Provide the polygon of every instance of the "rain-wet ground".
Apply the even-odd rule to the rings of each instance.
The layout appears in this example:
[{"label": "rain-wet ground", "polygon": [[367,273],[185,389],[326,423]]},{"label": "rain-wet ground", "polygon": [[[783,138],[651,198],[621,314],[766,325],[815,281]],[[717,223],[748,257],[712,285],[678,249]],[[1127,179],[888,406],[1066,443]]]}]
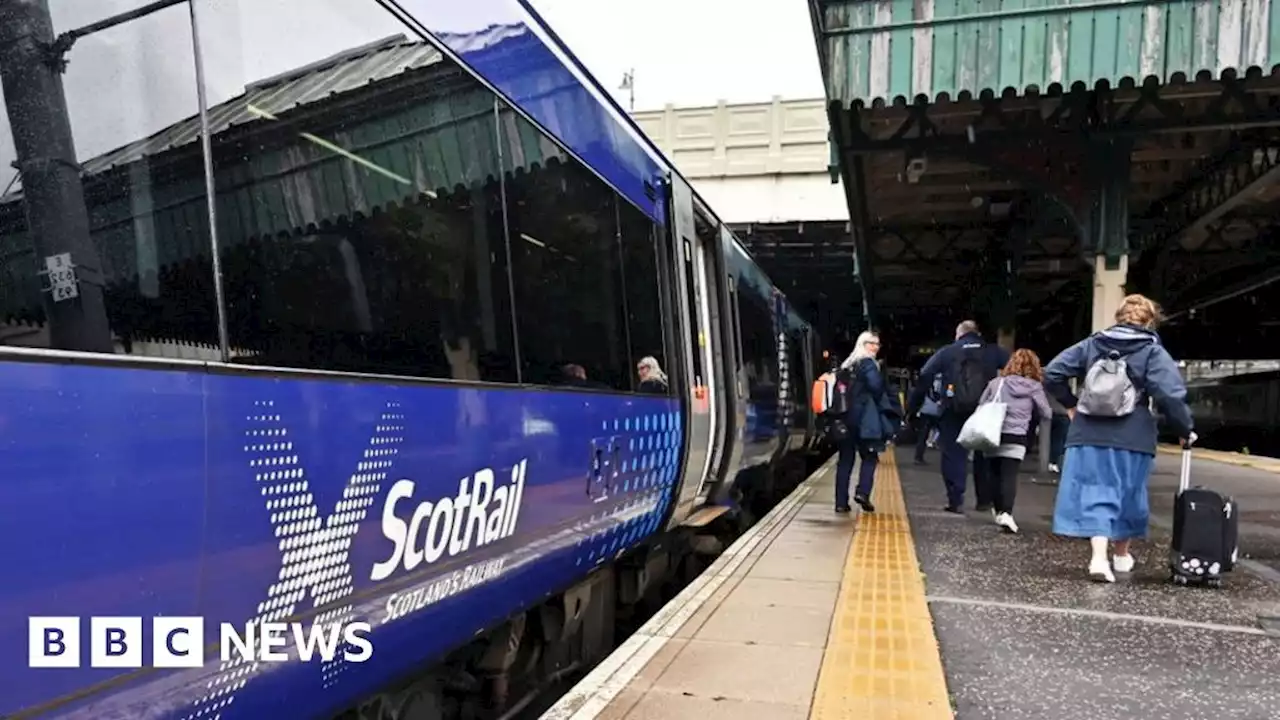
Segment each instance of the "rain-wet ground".
[{"label": "rain-wet ground", "polygon": [[1280,474],[1200,460],[1193,464],[1193,481],[1236,496],[1241,508],[1241,553],[1250,563],[1228,576],[1222,589],[1176,587],[1168,582],[1167,553],[1173,496],[1178,480],[1178,456],[1160,454],[1151,482],[1152,535],[1134,546],[1138,565],[1131,576],[1119,576],[1115,585],[1092,584],[1086,576],[1089,542],[1055,537],[1050,531],[1056,484],[1031,472],[1022,474],[1015,513],[1022,534],[1015,536],[1000,533],[988,515],[972,511],[972,491],[966,499],[967,518],[942,512],[945,499],[934,450],[928,466],[915,466],[907,449],[898,455],[904,493],[957,718],[1118,719],[1276,718],[1280,704],[1280,638],[1264,631],[1280,613]]}]

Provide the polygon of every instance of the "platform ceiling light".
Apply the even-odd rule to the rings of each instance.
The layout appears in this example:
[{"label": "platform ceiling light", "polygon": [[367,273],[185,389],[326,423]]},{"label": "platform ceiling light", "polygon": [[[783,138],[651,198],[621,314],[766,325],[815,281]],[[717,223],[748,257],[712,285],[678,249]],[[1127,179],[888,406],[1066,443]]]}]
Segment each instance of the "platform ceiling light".
[{"label": "platform ceiling light", "polygon": [[545,248],[547,247],[545,243],[529,235],[524,233],[520,233],[520,237],[524,240],[528,242],[537,246]]},{"label": "platform ceiling light", "polygon": [[[327,150],[350,160],[392,180],[405,185],[413,185],[412,181],[394,172],[349,151],[329,141],[307,132],[301,132],[301,137]],[[248,112],[256,117],[274,121],[279,119],[268,111],[249,103],[245,105]],[[422,194],[432,199],[437,197],[436,193],[425,189]]]}]

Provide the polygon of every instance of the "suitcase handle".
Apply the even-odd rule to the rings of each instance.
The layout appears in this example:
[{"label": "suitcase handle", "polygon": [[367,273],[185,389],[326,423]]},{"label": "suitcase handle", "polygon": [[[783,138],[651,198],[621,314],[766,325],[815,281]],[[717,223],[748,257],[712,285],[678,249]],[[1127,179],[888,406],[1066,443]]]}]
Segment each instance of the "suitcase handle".
[{"label": "suitcase handle", "polygon": [[1179,492],[1185,491],[1189,487],[1192,455],[1192,446],[1198,438],[1198,437],[1193,431],[1188,438],[1180,442],[1182,448],[1179,487]]}]

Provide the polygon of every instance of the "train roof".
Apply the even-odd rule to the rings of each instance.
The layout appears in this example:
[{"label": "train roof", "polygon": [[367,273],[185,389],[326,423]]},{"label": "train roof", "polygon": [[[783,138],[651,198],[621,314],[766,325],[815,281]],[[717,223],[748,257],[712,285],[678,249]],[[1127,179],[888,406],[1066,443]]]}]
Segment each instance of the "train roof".
[{"label": "train roof", "polygon": [[1216,377],[1198,378],[1187,381],[1186,386],[1189,390],[1225,386],[1243,386],[1280,380],[1280,370],[1266,370],[1266,371],[1242,373],[1233,375],[1225,375]]}]

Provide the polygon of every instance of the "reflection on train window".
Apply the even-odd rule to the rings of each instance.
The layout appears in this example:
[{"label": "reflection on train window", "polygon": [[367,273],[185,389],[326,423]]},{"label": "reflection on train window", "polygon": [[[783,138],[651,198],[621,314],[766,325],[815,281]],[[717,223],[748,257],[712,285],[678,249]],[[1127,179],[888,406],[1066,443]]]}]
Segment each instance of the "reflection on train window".
[{"label": "reflection on train window", "polygon": [[566,156],[534,126],[505,107],[500,116],[506,172],[506,194],[516,314],[524,382],[600,389],[631,390],[634,375],[627,345],[614,191],[571,158]]},{"label": "reflection on train window", "polygon": [[744,366],[749,395],[753,402],[762,402],[769,397],[776,397],[778,360],[773,318],[768,301],[754,285],[740,279],[738,296]]},{"label": "reflection on train window", "polygon": [[[623,277],[625,288],[630,355],[630,366],[634,367],[644,357],[653,356],[664,371],[669,371],[664,350],[664,340],[657,258],[657,234],[651,221],[637,209],[625,200],[618,199],[620,238],[623,250]],[[632,372],[633,386],[638,386],[637,376]]]},{"label": "reflection on train window", "polygon": [[[254,364],[504,382],[518,382],[506,263],[493,95],[429,44],[406,36],[398,21],[372,4],[340,0],[205,1],[200,37],[209,59],[218,222],[232,360]],[[283,25],[307,43],[279,43],[274,36]]]},{"label": "reflection on train window", "polygon": [[[197,96],[191,22],[185,4],[160,9],[79,39],[66,53],[67,69],[61,77],[61,98],[26,91],[0,100],[0,344],[204,360],[218,360],[216,307],[197,115]],[[105,4],[55,0],[48,4],[55,36],[144,4],[136,1]],[[43,68],[35,47],[20,42],[0,57],[0,74],[11,87],[25,87]],[[65,253],[71,253],[74,275],[62,269],[46,272]],[[44,3],[31,3],[22,12],[45,13]],[[76,162],[46,164],[36,159],[50,156]]]}]

